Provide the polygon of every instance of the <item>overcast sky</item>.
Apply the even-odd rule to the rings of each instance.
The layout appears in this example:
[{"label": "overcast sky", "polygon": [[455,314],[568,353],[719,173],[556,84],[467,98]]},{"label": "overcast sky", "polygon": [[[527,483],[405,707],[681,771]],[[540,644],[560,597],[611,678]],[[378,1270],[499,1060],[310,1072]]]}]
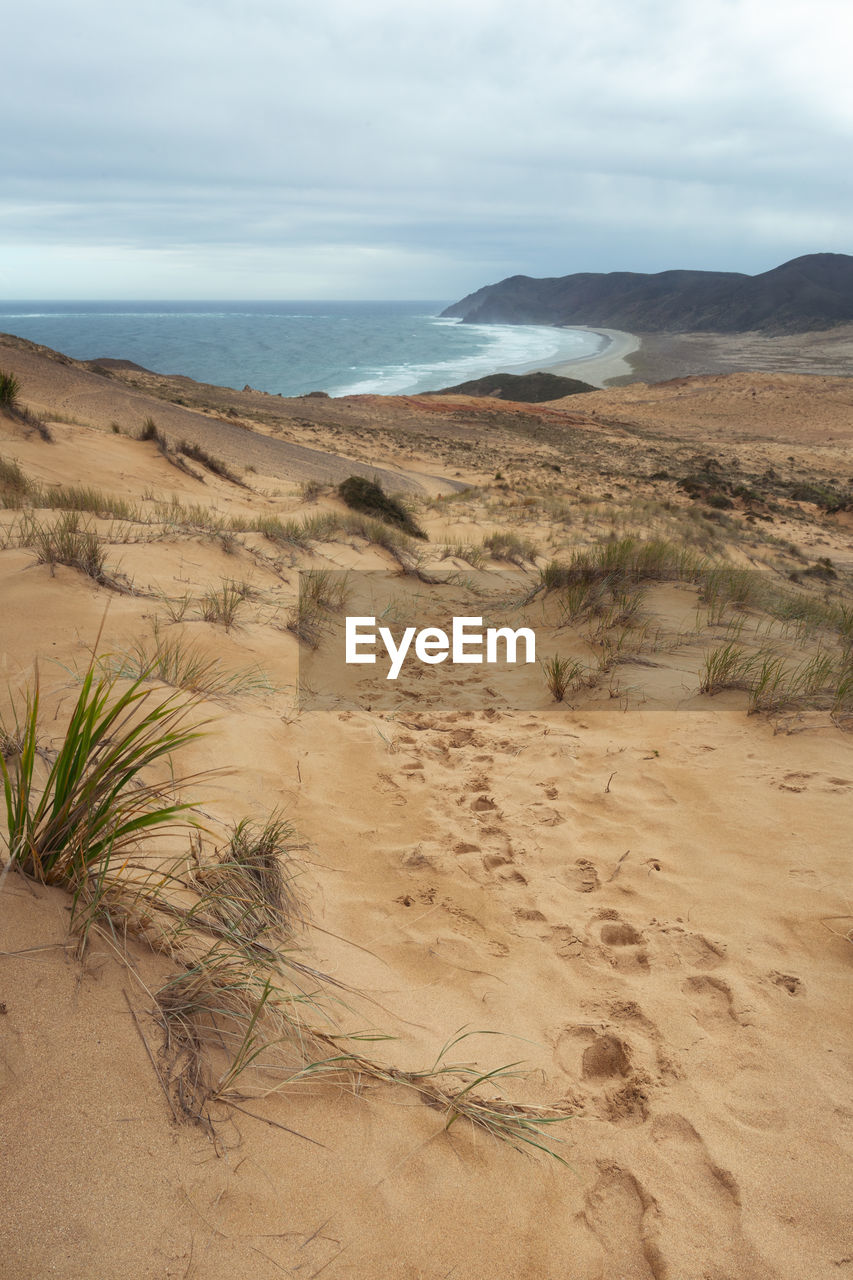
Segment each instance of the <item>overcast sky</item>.
[{"label": "overcast sky", "polygon": [[0,100],[0,298],[406,298],[451,300],[508,275],[687,267],[760,272],[799,254],[824,250],[853,253],[853,94],[850,58],[853,11],[846,0],[463,0],[139,0],[33,0],[6,8]]}]

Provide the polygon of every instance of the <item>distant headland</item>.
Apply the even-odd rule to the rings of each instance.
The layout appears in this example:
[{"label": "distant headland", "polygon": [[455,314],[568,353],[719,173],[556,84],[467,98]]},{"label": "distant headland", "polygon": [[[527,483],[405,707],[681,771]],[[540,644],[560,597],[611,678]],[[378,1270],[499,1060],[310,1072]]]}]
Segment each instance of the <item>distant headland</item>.
[{"label": "distant headland", "polygon": [[834,252],[804,255],[756,276],[732,272],[670,270],[655,274],[625,272],[572,274],[564,277],[538,279],[517,275],[476,291],[446,309],[441,315],[476,323],[606,326],[635,333],[686,333],[691,332],[787,334],[823,330],[853,323],[853,256]]}]

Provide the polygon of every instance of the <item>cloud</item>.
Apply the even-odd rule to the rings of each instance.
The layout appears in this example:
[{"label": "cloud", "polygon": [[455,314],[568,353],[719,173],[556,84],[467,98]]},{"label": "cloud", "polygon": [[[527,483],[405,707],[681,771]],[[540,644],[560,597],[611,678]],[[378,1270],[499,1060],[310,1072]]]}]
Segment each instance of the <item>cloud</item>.
[{"label": "cloud", "polygon": [[[118,296],[119,281],[148,281],[155,297],[169,282],[198,296],[255,296],[425,296],[453,297],[501,275],[689,265],[759,271],[801,251],[853,251],[849,155],[853,100],[843,52],[851,21],[841,2],[717,0],[689,7],[676,0],[615,0],[605,9],[575,0],[530,0],[523,10],[502,0],[348,2],[143,0],[132,8],[88,0],[71,7],[54,0],[35,0],[6,23],[7,46],[29,54],[5,60],[5,128],[0,144],[4,186],[0,202],[0,289],[23,296],[70,296],[81,286],[80,260],[90,263],[86,296]],[[37,263],[49,252],[53,290]]]}]

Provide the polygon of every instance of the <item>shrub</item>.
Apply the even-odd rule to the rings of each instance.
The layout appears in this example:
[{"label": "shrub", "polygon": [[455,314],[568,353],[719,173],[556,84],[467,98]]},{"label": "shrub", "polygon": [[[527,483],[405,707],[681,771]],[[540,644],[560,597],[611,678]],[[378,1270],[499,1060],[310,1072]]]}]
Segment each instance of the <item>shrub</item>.
[{"label": "shrub", "polygon": [[338,494],[348,507],[400,528],[410,536],[423,539],[427,537],[426,533],[418,526],[404,506],[397,500],[387,495],[379,484],[360,476],[351,475],[338,486]]}]

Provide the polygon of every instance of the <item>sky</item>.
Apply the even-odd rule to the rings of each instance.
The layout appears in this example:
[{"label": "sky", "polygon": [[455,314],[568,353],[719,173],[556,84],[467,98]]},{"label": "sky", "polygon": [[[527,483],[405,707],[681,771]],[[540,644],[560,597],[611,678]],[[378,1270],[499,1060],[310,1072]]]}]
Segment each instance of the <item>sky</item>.
[{"label": "sky", "polygon": [[800,254],[823,251],[853,253],[853,78],[849,71],[853,10],[846,0],[608,0],[229,0],[75,0],[30,0],[6,10],[0,101],[0,299],[454,299],[510,275],[558,276],[580,271],[706,269],[759,273]]}]

